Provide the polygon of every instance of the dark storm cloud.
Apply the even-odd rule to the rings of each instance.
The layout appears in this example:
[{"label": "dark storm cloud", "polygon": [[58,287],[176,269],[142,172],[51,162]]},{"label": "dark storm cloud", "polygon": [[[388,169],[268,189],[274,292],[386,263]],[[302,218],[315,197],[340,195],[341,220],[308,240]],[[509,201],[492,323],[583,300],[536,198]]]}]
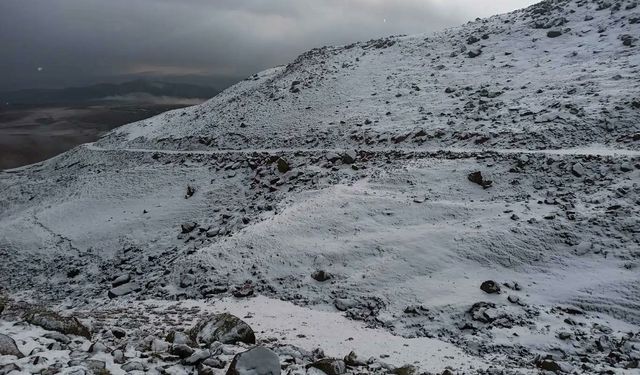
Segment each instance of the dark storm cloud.
[{"label": "dark storm cloud", "polygon": [[399,33],[407,34],[433,31],[458,24],[473,18],[511,10],[530,4],[536,0],[244,0],[0,0],[0,90],[39,86],[63,86],[134,76],[198,77],[203,76],[222,78],[242,77],[271,66],[286,63],[305,50],[323,45],[345,43]]}]

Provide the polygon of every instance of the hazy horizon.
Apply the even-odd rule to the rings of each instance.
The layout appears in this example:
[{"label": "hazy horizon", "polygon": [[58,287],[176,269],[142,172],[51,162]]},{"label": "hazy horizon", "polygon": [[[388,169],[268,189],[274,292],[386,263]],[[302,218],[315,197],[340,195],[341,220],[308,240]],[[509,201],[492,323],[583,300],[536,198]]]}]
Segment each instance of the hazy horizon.
[{"label": "hazy horizon", "polygon": [[401,0],[392,2],[380,0],[283,0],[266,3],[258,0],[224,1],[209,2],[201,0],[142,0],[134,2],[119,0],[105,2],[94,0],[7,0],[0,2],[0,44],[4,57],[0,62],[0,91],[36,88],[59,88],[144,78],[222,87],[266,68],[287,63],[306,50],[327,45],[340,44],[397,34],[411,34],[431,32],[458,25],[472,19],[510,11],[532,4],[535,0],[488,1],[468,0]]}]

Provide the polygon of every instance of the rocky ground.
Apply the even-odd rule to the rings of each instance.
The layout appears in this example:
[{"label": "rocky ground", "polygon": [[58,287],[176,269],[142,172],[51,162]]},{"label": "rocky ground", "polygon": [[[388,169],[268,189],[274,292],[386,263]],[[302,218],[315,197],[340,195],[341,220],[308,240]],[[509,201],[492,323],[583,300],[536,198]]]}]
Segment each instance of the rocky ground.
[{"label": "rocky ground", "polygon": [[[310,51],[289,65],[257,74],[199,106],[174,111],[117,129],[100,140],[36,165],[0,173],[0,280],[9,303],[2,315],[1,363],[5,372],[123,372],[267,374],[272,373],[521,374],[534,373],[637,373],[640,356],[640,215],[640,108],[639,9],[634,1],[544,1],[527,9],[474,22],[433,35],[390,38]],[[32,310],[45,308],[73,321],[48,313],[34,320]],[[249,331],[252,326],[254,339],[236,339]]]}]

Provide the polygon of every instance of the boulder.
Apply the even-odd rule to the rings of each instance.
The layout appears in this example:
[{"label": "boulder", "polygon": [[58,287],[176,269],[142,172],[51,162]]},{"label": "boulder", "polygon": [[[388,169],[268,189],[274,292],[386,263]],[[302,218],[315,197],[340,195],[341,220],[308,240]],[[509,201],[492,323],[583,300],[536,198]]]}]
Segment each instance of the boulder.
[{"label": "boulder", "polygon": [[130,282],[131,278],[130,274],[126,273],[128,274],[123,274],[117,277],[112,281],[112,285],[113,287],[117,287],[119,286],[127,283]]},{"label": "boulder", "polygon": [[580,163],[574,163],[571,170],[573,174],[577,177],[582,177],[586,172],[584,166]]},{"label": "boulder", "polygon": [[181,225],[181,230],[183,234],[186,234],[191,232],[199,225],[195,222],[186,222],[182,224]]},{"label": "boulder", "polygon": [[191,356],[194,352],[195,350],[189,346],[184,344],[175,344],[171,346],[171,350],[170,353],[180,358],[187,358]]},{"label": "boulder", "polygon": [[145,371],[145,367],[144,366],[141,362],[135,361],[131,361],[121,366],[122,370],[127,372],[138,371]]},{"label": "boulder", "polygon": [[9,336],[4,334],[0,334],[0,355],[8,355],[15,356],[18,358],[23,358],[24,356],[18,348],[16,343],[14,339]]},{"label": "boulder", "polygon": [[191,337],[197,342],[203,344],[210,344],[216,341],[226,344],[234,344],[241,342],[248,344],[255,344],[255,334],[249,325],[237,317],[228,313],[223,313],[201,320],[191,331]]},{"label": "boulder", "polygon": [[108,291],[108,297],[111,299],[119,297],[130,294],[131,293],[136,292],[141,290],[141,288],[138,284],[134,282],[129,282],[131,283],[124,284],[117,287],[113,288]]},{"label": "boulder", "polygon": [[490,187],[491,187],[493,182],[490,180],[485,179],[480,171],[475,171],[477,172],[473,172],[468,175],[468,180],[481,186],[486,189]]},{"label": "boulder", "polygon": [[290,166],[288,162],[284,159],[282,158],[278,158],[277,162],[277,168],[280,173],[285,173],[289,171],[290,170]]},{"label": "boulder", "polygon": [[226,374],[229,375],[279,375],[281,372],[280,360],[277,354],[270,350],[261,346],[257,346],[245,352],[237,354],[233,359]]},{"label": "boulder", "polygon": [[500,287],[495,281],[491,280],[486,280],[488,281],[485,281],[481,284],[480,289],[486,293],[491,294],[495,294],[500,292]]},{"label": "boulder", "polygon": [[472,49],[467,52],[467,56],[470,58],[474,58],[479,56],[482,54],[482,50],[480,49]]},{"label": "boulder", "polygon": [[24,317],[25,321],[31,324],[39,326],[47,330],[59,332],[68,335],[75,335],[84,337],[91,340],[91,334],[88,328],[81,323],[76,317],[64,317],[54,312],[43,310],[37,310],[27,313]]},{"label": "boulder", "polygon": [[547,32],[547,37],[551,38],[555,38],[561,36],[562,34],[562,32],[557,30],[551,30]]},{"label": "boulder", "polygon": [[331,274],[323,270],[320,270],[313,272],[311,275],[312,278],[317,281],[322,282],[329,280],[333,277]]},{"label": "boulder", "polygon": [[341,157],[343,163],[346,164],[352,164],[356,161],[357,155],[357,154],[355,151],[352,150],[344,152]]}]

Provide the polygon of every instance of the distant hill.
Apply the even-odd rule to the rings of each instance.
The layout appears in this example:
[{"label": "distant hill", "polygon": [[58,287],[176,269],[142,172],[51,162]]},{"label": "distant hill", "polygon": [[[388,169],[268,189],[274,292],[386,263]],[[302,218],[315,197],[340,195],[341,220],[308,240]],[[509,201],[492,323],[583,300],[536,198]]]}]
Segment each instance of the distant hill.
[{"label": "distant hill", "polygon": [[117,84],[104,83],[83,87],[75,87],[59,89],[32,89],[4,92],[0,93],[0,103],[14,105],[42,105],[79,104],[94,101],[121,99],[131,100],[137,98],[147,100],[154,97],[166,97],[192,99],[205,99],[213,97],[218,94],[219,90],[211,87],[180,83],[174,83],[146,80],[135,80]]}]

